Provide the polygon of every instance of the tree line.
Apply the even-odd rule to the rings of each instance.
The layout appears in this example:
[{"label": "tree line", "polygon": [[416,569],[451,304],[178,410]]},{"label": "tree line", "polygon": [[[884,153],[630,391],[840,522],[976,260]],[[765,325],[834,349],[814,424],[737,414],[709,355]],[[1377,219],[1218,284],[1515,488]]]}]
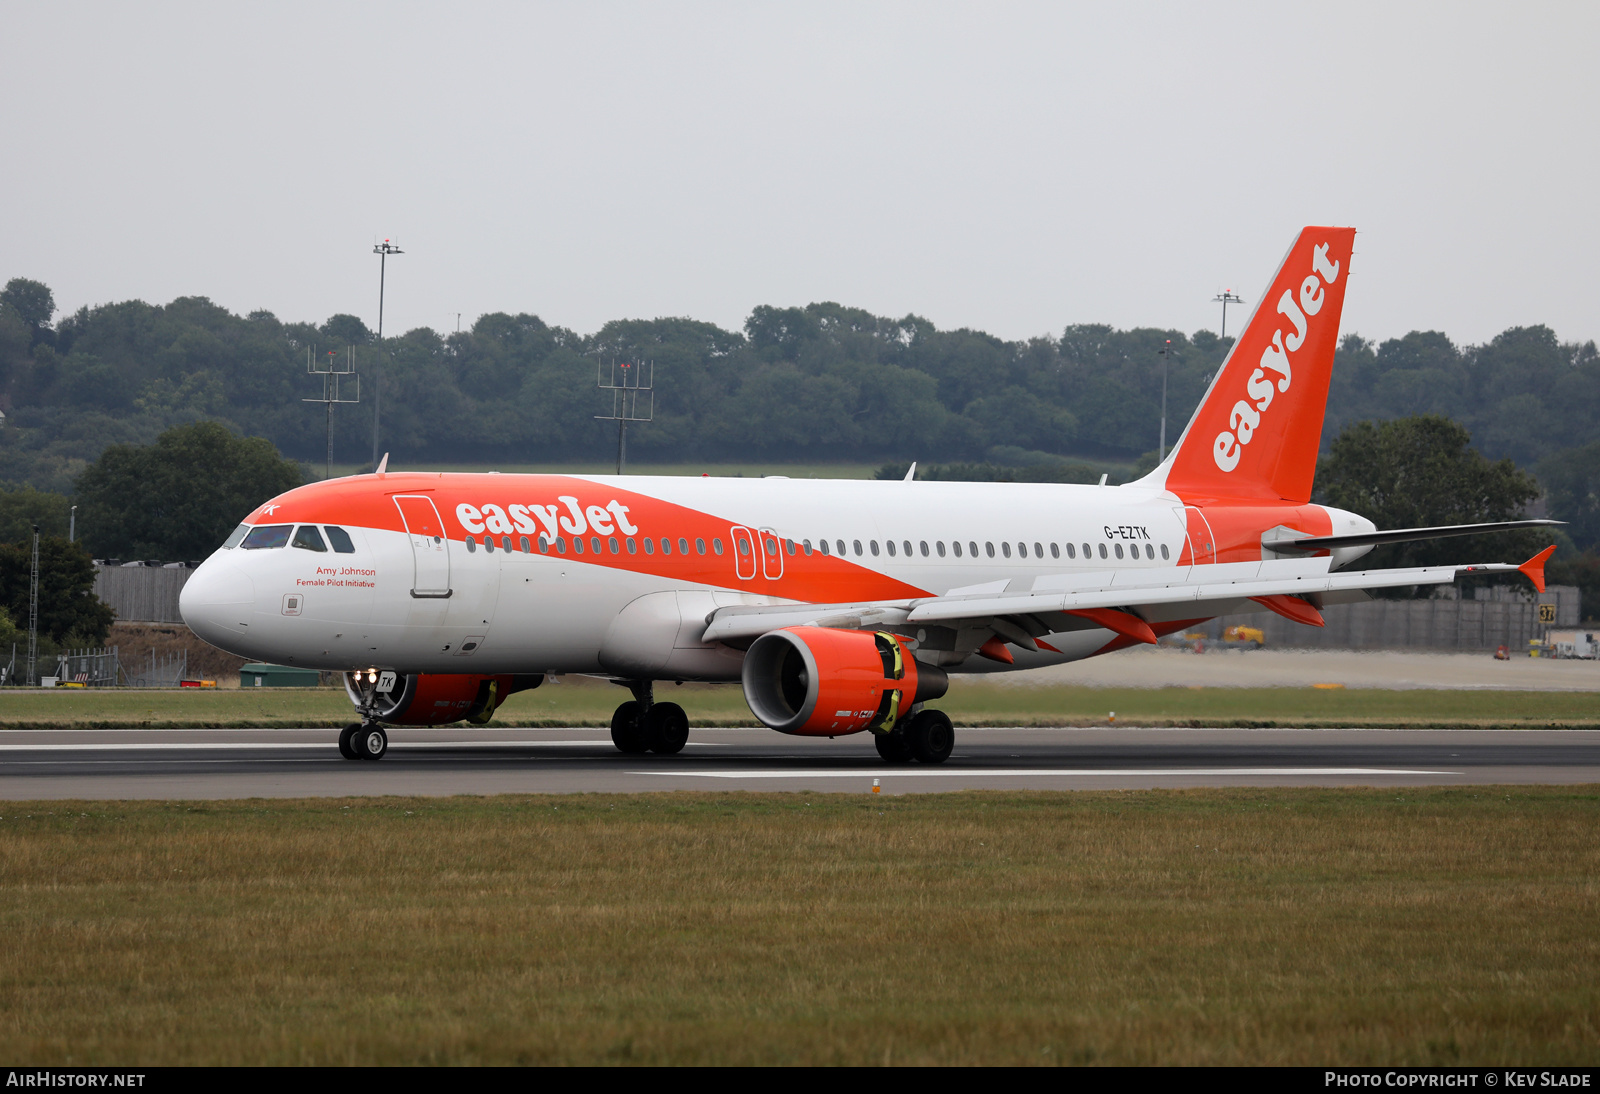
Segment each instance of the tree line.
[{"label": "tree line", "polygon": [[[112,619],[109,610],[91,595],[94,578],[91,556],[191,561],[207,556],[250,509],[301,482],[300,469],[259,438],[239,438],[215,421],[170,428],[151,445],[112,445],[79,476],[74,497],[34,489],[0,490],[0,657],[6,643],[19,641],[17,620],[26,620],[32,529],[41,533],[41,630],[45,650],[104,643]],[[1486,522],[1520,517],[1546,491],[1539,481],[1508,458],[1492,461],[1473,448],[1466,427],[1442,416],[1425,415],[1379,422],[1363,421],[1346,426],[1319,465],[1314,500],[1367,515],[1381,528]],[[1585,617],[1600,615],[1600,545],[1585,540],[1583,551],[1566,532],[1541,530],[1379,547],[1361,565],[1374,568],[1527,558],[1553,539],[1562,548],[1548,570],[1551,580],[1583,589]],[[1088,481],[1087,466],[1060,460],[1013,469],[990,463],[921,465],[915,471],[918,478],[973,481]],[[68,542],[69,503],[75,501],[83,518],[78,542]],[[901,479],[909,465],[887,464],[877,477]],[[1593,527],[1578,521],[1571,531],[1590,536]]]},{"label": "tree line", "polygon": [[[52,293],[40,282],[17,278],[0,295],[0,481],[62,491],[110,443],[149,443],[172,425],[209,419],[268,441],[292,458],[319,463],[325,450],[323,408],[301,401],[321,388],[306,372],[306,354],[354,347],[363,403],[338,409],[336,459],[370,459],[372,394],[381,389],[384,447],[403,463],[598,461],[614,451],[614,428],[593,418],[610,404],[596,388],[597,363],[653,361],[656,420],[630,432],[630,451],[638,460],[940,460],[1015,467],[1065,460],[1134,464],[1157,447],[1164,366],[1167,371],[1169,440],[1177,436],[1232,343],[1211,333],[1080,324],[1047,336],[1009,341],[973,329],[941,330],[915,314],[895,319],[832,303],[754,309],[739,332],[688,318],[612,321],[590,336],[548,324],[537,315],[491,313],[454,335],[421,328],[378,342],[360,319],[338,314],[322,323],[285,322],[265,310],[238,316],[200,296],[157,305],[131,301],[82,308],[56,321]],[[1593,343],[1561,343],[1547,327],[1510,328],[1484,345],[1460,347],[1440,332],[1417,332],[1376,344],[1351,334],[1340,345],[1329,403],[1323,448],[1349,423],[1437,413],[1463,423],[1484,455],[1530,465],[1600,441],[1600,357]]]}]

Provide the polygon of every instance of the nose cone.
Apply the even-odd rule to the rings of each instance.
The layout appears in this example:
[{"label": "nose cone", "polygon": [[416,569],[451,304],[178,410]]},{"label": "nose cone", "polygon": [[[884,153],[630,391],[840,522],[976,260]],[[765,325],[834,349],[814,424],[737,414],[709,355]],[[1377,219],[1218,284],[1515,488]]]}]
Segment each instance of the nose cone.
[{"label": "nose cone", "polygon": [[249,576],[227,556],[232,552],[218,552],[200,566],[180,591],[179,608],[185,624],[206,642],[230,652],[237,652],[246,640],[255,602],[254,586]]}]

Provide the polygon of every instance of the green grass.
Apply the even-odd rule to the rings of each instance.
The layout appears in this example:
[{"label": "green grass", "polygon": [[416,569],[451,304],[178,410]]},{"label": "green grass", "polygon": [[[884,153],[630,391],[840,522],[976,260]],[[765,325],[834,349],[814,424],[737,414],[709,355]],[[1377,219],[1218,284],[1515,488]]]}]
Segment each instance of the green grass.
[{"label": "green grass", "polygon": [[[1023,685],[957,679],[939,705],[960,725],[1104,725],[1115,710],[1118,725],[1252,727],[1283,726],[1540,727],[1600,727],[1600,693],[1281,688],[1103,688]],[[342,689],[248,688],[150,691],[36,690],[8,689],[0,693],[0,728],[225,727],[336,726],[351,722],[354,712]],[[513,696],[500,707],[493,726],[605,726],[617,704],[629,697],[622,688],[581,677],[565,677],[559,682]],[[657,699],[680,702],[696,726],[756,725],[738,685],[661,685],[656,688]]]},{"label": "green grass", "polygon": [[1235,790],[921,795],[677,794],[193,803],[6,803],[0,814],[0,1057],[42,1065],[486,1063],[1593,1065],[1600,1060],[1600,932],[1600,787],[1443,789]]}]

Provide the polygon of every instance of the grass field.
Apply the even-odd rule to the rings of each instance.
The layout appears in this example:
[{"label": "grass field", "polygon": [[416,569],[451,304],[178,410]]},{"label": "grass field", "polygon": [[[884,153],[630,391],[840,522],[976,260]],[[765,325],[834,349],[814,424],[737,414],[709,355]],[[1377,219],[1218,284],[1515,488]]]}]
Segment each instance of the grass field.
[{"label": "grass field", "polygon": [[1463,789],[1237,790],[864,796],[728,794],[187,803],[7,803],[0,826],[0,1057],[37,1064],[614,1063],[1594,1064],[1600,1057],[1600,846],[1600,787]]},{"label": "grass field", "polygon": [[[1583,692],[1543,692],[1293,688],[1100,688],[1069,686],[1018,687],[1002,683],[956,680],[940,706],[960,725],[1104,725],[1115,710],[1118,725],[1240,726],[1600,727],[1600,694]],[[210,689],[118,691],[11,689],[0,692],[0,728],[219,727],[336,726],[353,721],[353,709],[341,689]],[[607,726],[614,707],[629,696],[622,688],[582,677],[565,677],[533,691],[514,695],[500,708],[491,724],[503,726]],[[696,726],[756,725],[738,686],[660,685],[655,695],[681,703]]]}]

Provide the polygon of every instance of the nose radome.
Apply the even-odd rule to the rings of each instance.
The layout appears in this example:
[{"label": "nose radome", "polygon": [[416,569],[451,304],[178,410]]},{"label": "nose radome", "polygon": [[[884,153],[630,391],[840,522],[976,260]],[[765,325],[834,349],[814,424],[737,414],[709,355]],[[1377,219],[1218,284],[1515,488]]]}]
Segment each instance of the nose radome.
[{"label": "nose radome", "polygon": [[181,589],[178,608],[186,625],[205,641],[226,650],[243,638],[245,633],[240,623],[248,624],[256,602],[252,579],[228,558],[214,556],[199,567]]}]

